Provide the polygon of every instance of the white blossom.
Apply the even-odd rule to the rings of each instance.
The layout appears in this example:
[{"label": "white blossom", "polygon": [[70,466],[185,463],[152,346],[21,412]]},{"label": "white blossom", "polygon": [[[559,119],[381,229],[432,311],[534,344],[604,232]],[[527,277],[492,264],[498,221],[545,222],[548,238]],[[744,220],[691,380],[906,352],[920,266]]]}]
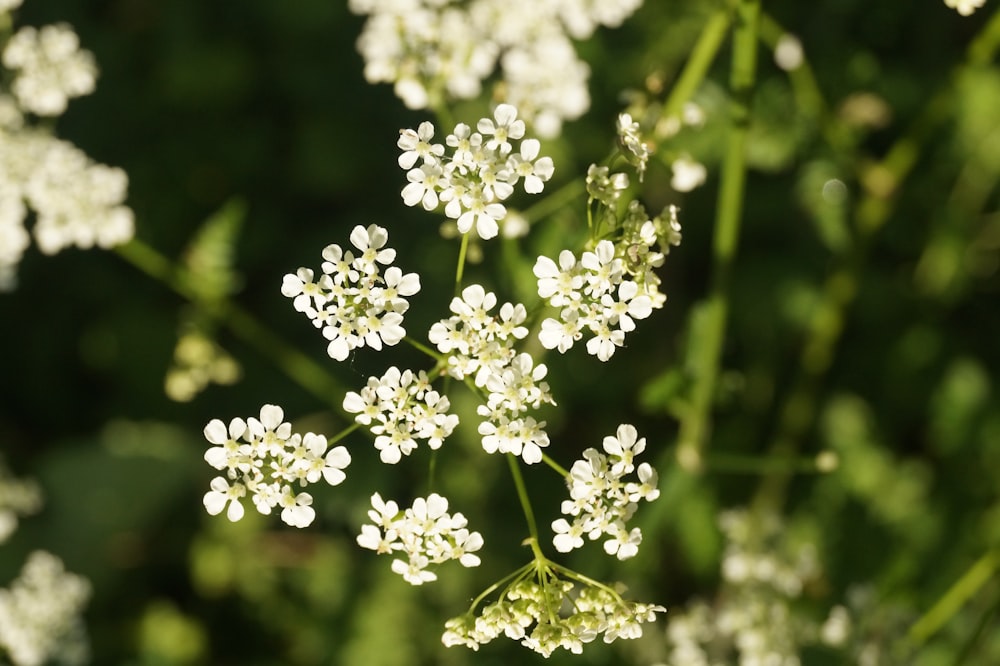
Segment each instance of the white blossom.
[{"label": "white blossom", "polygon": [[384,345],[395,346],[406,336],[403,316],[410,306],[406,298],[420,292],[419,276],[415,273],[403,274],[398,267],[388,265],[395,260],[396,250],[386,247],[388,232],[378,225],[357,226],[351,231],[350,239],[354,250],[346,250],[335,244],[328,245],[323,251],[322,276],[317,280],[312,269],[300,268],[296,273],[284,275],[281,290],[282,294],[293,299],[293,307],[307,316],[329,342],[326,353],[332,358],[343,362],[355,348],[367,346],[377,351]]},{"label": "white blossom", "polygon": [[479,566],[481,560],[475,553],[481,549],[483,542],[481,534],[467,530],[467,521],[461,513],[448,513],[449,503],[446,498],[436,493],[416,498],[410,507],[402,511],[394,501],[384,501],[378,492],[371,497],[372,508],[367,514],[374,524],[363,525],[356,541],[362,547],[382,554],[389,553],[405,555],[407,559],[397,558],[391,564],[391,570],[413,585],[417,585],[436,580],[437,576],[429,567],[451,560],[457,560],[465,567]]},{"label": "white blossom", "polygon": [[211,490],[204,495],[203,502],[208,514],[215,515],[225,512],[230,521],[238,521],[245,515],[242,499],[249,494],[257,512],[267,515],[280,506],[282,520],[291,526],[304,527],[314,522],[315,514],[311,494],[294,490],[323,480],[333,486],[341,484],[347,477],[343,471],[351,463],[351,456],[344,446],[330,447],[326,436],[309,432],[304,435],[292,432],[291,423],[285,422],[282,408],[275,405],[263,405],[258,417],[234,418],[227,425],[219,419],[212,419],[204,429],[205,438],[212,446],[204,453],[204,458],[213,468],[225,472],[225,476],[217,476],[210,483]]}]

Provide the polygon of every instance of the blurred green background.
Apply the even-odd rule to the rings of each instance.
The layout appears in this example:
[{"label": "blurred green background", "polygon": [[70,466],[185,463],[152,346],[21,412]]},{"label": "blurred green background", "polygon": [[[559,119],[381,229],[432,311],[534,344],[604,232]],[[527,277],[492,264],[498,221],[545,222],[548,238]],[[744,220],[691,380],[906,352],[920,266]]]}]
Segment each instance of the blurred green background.
[{"label": "blurred green background", "polygon": [[[836,450],[842,465],[830,475],[795,477],[784,506],[790,521],[815,536],[827,573],[803,603],[817,617],[861,582],[876,589],[880,612],[873,624],[891,644],[982,555],[1000,546],[1000,414],[996,382],[1000,359],[1000,196],[1000,73],[994,60],[960,70],[967,46],[997,10],[995,1],[968,19],[937,3],[770,0],[763,5],[770,18],[800,38],[828,108],[818,116],[803,108],[796,90],[762,47],[744,218],[710,451],[761,457],[787,439],[802,456]],[[222,326],[216,338],[242,365],[242,382],[209,388],[188,404],[169,401],[162,388],[186,302],[112,253],[68,251],[46,258],[31,248],[20,266],[18,290],[0,297],[0,447],[12,471],[39,480],[47,502],[0,550],[0,582],[10,581],[31,549],[46,547],[92,581],[95,593],[85,615],[96,664],[474,664],[541,663],[541,658],[503,639],[477,652],[440,646],[441,626],[485,586],[528,560],[519,508],[503,461],[477,453],[476,433],[464,431],[444,446],[439,486],[487,539],[482,568],[447,567],[437,585],[412,589],[354,541],[371,491],[406,498],[426,492],[426,457],[386,469],[360,432],[347,441],[355,453],[346,484],[316,492],[317,522],[303,531],[251,513],[238,525],[207,516],[200,502],[213,472],[203,461],[205,422],[256,415],[262,403],[279,403],[299,431],[340,431],[339,394],[321,400],[284,375],[268,356]],[[436,216],[405,208],[397,195],[406,178],[396,164],[398,131],[428,117],[405,109],[388,86],[366,85],[354,43],[364,21],[338,2],[92,0],[26,0],[16,24],[71,23],[101,66],[97,93],[72,102],[57,131],[97,160],[127,170],[138,238],[177,259],[208,217],[234,203],[244,211],[234,255],[239,304],[353,390],[391,364],[424,367],[419,355],[404,346],[339,365],[325,357],[325,343],[279,293],[282,275],[317,263],[325,244],[344,241],[355,224],[386,226],[403,271],[420,271],[424,288],[412,301],[406,328],[417,337],[446,312],[458,243],[441,241]],[[714,518],[720,509],[750,503],[762,479],[711,467],[697,476],[679,469],[673,457],[677,410],[686,389],[692,312],[707,290],[729,61],[725,47],[697,95],[710,117],[705,129],[677,141],[710,168],[706,185],[683,198],[670,190],[668,168],[654,163],[640,192],[651,210],[679,203],[685,239],[661,273],[669,300],[605,366],[580,350],[545,358],[559,410],[549,415],[552,455],[566,465],[624,421],[636,424],[659,468],[664,497],[639,511],[645,537],[639,556],[624,564],[608,560],[595,543],[565,559],[581,572],[629,584],[633,597],[674,608],[716,589],[722,541]],[[578,48],[591,67],[592,110],[542,149],[557,159],[553,190],[608,154],[617,112],[638,98],[663,99],[716,2],[650,0],[621,29],[603,29]],[[951,664],[964,649],[971,664],[998,663],[1000,585],[991,578],[938,634],[898,663]],[[524,285],[499,268],[503,251],[519,251],[525,264],[586,232],[583,200],[539,226],[531,240],[485,246],[486,262],[469,273],[513,299]],[[632,645],[590,645],[581,658],[557,654],[550,662],[653,664],[666,658],[662,620]],[[541,525],[555,519],[564,490],[548,469],[526,470]],[[909,136],[916,163],[897,188],[880,191],[879,159]],[[866,205],[885,210],[874,232],[858,231]],[[488,108],[484,100],[461,106],[456,116],[471,124]],[[845,184],[843,201],[822,199],[822,185],[834,177]],[[838,663],[833,655],[816,654],[804,663]]]}]

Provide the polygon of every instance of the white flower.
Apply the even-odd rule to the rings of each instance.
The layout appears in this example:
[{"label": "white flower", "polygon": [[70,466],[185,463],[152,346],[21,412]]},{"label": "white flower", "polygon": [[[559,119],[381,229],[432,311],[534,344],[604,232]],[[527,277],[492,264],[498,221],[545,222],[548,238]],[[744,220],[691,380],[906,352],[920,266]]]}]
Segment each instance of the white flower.
[{"label": "white flower", "polygon": [[639,528],[627,529],[626,523],[634,515],[639,499],[651,501],[658,497],[656,471],[645,462],[638,466],[639,481],[626,481],[624,476],[636,470],[633,464],[634,456],[645,451],[645,438],[639,438],[636,429],[631,424],[620,424],[615,435],[604,437],[603,446],[608,455],[603,454],[592,448],[585,449],[582,460],[577,460],[572,466],[566,480],[570,498],[562,503],[561,513],[572,518],[571,522],[562,517],[552,523],[555,547],[562,553],[583,546],[583,535],[594,541],[605,535],[611,537],[604,544],[605,552],[624,560],[636,555],[642,536]]},{"label": "white flower", "polygon": [[519,178],[525,178],[524,191],[530,194],[537,194],[542,192],[544,188],[544,183],[550,179],[554,171],[554,166],[551,158],[547,157],[538,158],[540,147],[539,141],[534,139],[527,139],[521,143],[519,153],[512,154],[508,160],[508,168],[512,176],[511,185],[515,185]]},{"label": "white flower", "polygon": [[954,9],[963,16],[968,16],[974,13],[976,9],[980,8],[985,4],[985,0],[945,0],[946,7],[947,6]]},{"label": "white flower", "polygon": [[398,163],[401,168],[411,169],[419,158],[425,163],[435,163],[444,154],[444,147],[440,144],[431,143],[434,135],[434,127],[432,123],[424,121],[420,124],[417,131],[406,129],[400,130],[400,137],[396,145],[404,151],[398,158]]},{"label": "white flower", "polygon": [[352,245],[361,253],[357,256],[333,243],[323,250],[322,277],[314,283],[311,269],[300,268],[295,274],[286,275],[283,280],[282,294],[293,299],[295,309],[305,314],[329,341],[327,352],[330,357],[340,361],[346,360],[355,348],[366,346],[379,351],[383,345],[392,346],[398,344],[406,335],[402,317],[410,305],[405,297],[415,295],[420,289],[419,277],[416,273],[404,274],[397,267],[389,266],[383,276],[381,268],[395,260],[396,250],[386,247],[388,232],[378,225],[357,226],[353,229],[350,237]]},{"label": "white flower", "polygon": [[492,136],[487,141],[485,147],[491,150],[498,150],[504,156],[511,151],[510,139],[521,139],[525,132],[525,124],[523,120],[517,119],[517,109],[509,104],[499,104],[494,112],[494,119],[482,118],[477,124],[477,128],[485,137]]},{"label": "white flower", "polygon": [[420,202],[424,210],[431,211],[438,207],[439,203],[438,193],[444,173],[441,167],[436,163],[426,163],[407,172],[408,185],[403,188],[402,197],[405,205],[413,206]]},{"label": "white flower", "polygon": [[301,528],[306,527],[313,522],[315,515],[315,510],[311,507],[312,501],[311,495],[307,493],[294,494],[290,487],[286,486],[284,492],[279,499],[279,504],[283,509],[281,515],[281,519],[288,525]]},{"label": "white flower", "polygon": [[616,436],[606,436],[603,441],[603,448],[614,463],[611,467],[611,475],[619,477],[632,472],[634,468],[633,463],[634,456],[645,450],[645,438],[639,438],[635,427],[629,424],[622,424],[617,428]]},{"label": "white flower", "polygon": [[582,537],[583,533],[582,523],[576,522],[571,524],[562,517],[552,522],[551,527],[556,536],[553,539],[553,544],[558,552],[566,553],[583,546],[584,542]]},{"label": "white flower", "polygon": [[81,614],[91,594],[91,586],[85,578],[66,571],[60,559],[46,551],[34,551],[27,558],[18,577],[5,589],[0,589],[0,647],[8,661],[18,666],[37,666],[50,663],[80,664],[88,661],[88,648]]},{"label": "white flower", "polygon": [[614,534],[612,539],[605,541],[604,546],[605,552],[610,555],[614,555],[620,560],[628,559],[635,556],[638,551],[638,547],[642,539],[640,528],[633,528],[630,532],[621,527]]},{"label": "white flower", "polygon": [[79,39],[71,27],[65,24],[46,26],[38,30],[32,27],[22,27],[7,43],[2,55],[3,66],[15,71],[15,76],[11,89],[23,109],[42,116],[59,116],[66,110],[68,99],[91,93],[95,87],[97,70],[92,53],[79,49]]},{"label": "white flower", "polygon": [[205,460],[216,469],[225,469],[229,480],[220,476],[213,479],[203,501],[209,514],[216,515],[227,509],[227,515],[231,521],[239,520],[245,512],[240,499],[249,493],[258,512],[267,515],[278,505],[282,508],[281,518],[290,525],[303,527],[311,523],[315,517],[310,494],[293,492],[292,485],[305,486],[323,479],[331,485],[339,485],[345,478],[344,469],[351,463],[351,456],[343,445],[328,450],[328,439],[321,434],[307,433],[303,436],[292,432],[290,423],[285,422],[283,409],[276,405],[263,405],[258,418],[232,419],[228,429],[220,419],[212,419],[204,429],[205,438],[213,445],[205,453]]},{"label": "white flower", "polygon": [[384,502],[379,494],[372,495],[372,509],[367,513],[376,525],[363,525],[357,541],[360,546],[381,553],[403,553],[408,559],[394,559],[390,569],[415,586],[434,580],[438,577],[428,567],[450,560],[457,560],[465,567],[478,566],[481,559],[474,553],[482,548],[483,540],[480,534],[466,529],[467,521],[461,513],[448,514],[448,499],[435,493],[415,499],[411,507],[400,513],[395,501]]},{"label": "white flower", "polygon": [[678,192],[690,192],[705,182],[707,174],[706,168],[701,164],[692,160],[689,156],[685,155],[680,157],[672,162],[671,167],[672,172],[671,187]]},{"label": "white flower", "polygon": [[242,483],[236,482],[232,486],[222,477],[214,477],[209,486],[213,489],[204,495],[203,502],[207,512],[211,515],[218,515],[228,504],[227,517],[232,522],[240,521],[244,514],[244,509],[239,500],[246,494],[246,488]]}]

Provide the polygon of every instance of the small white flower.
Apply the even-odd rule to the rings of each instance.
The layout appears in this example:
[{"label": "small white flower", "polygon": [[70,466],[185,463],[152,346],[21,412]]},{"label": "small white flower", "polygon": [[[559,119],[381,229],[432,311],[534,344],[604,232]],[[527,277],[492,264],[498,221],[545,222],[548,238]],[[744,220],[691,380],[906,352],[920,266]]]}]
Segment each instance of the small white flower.
[{"label": "small white flower", "polygon": [[312,523],[315,517],[315,510],[311,507],[312,501],[311,495],[307,493],[300,493],[296,496],[291,490],[291,488],[286,486],[284,492],[281,496],[278,503],[283,509],[281,515],[281,519],[288,525],[301,528],[306,527]]},{"label": "small white flower", "polygon": [[956,10],[961,16],[970,16],[979,8],[985,4],[985,0],[945,0],[946,6]]},{"label": "small white flower", "polygon": [[210,515],[219,515],[228,504],[227,517],[232,522],[240,521],[244,514],[244,509],[239,500],[245,495],[246,489],[243,484],[236,482],[232,486],[222,477],[216,477],[209,483],[212,490],[205,494],[203,501],[205,508]]},{"label": "small white flower", "polygon": [[504,156],[511,151],[510,139],[521,139],[525,132],[525,122],[517,119],[518,112],[516,108],[509,104],[499,104],[494,112],[494,119],[484,118],[478,122],[477,128],[484,137],[490,137],[486,143],[486,149],[497,150]]},{"label": "small white flower", "polygon": [[704,166],[685,155],[675,160],[671,165],[672,174],[671,187],[678,192],[690,192],[705,182],[707,174],[707,170]]}]

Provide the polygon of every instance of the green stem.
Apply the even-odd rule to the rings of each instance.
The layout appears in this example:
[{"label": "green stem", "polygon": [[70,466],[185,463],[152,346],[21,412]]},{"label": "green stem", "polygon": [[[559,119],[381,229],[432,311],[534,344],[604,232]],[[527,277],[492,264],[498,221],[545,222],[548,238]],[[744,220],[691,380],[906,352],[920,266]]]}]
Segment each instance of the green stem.
[{"label": "green stem", "polygon": [[355,422],[328,439],[328,445],[332,445],[338,442],[359,428],[361,424],[356,422]]},{"label": "green stem", "polygon": [[757,30],[760,5],[758,0],[740,0],[737,6],[733,43],[733,56],[730,83],[731,94],[730,127],[721,175],[721,181],[713,247],[713,271],[710,292],[704,307],[698,358],[693,359],[695,375],[690,409],[684,414],[680,424],[678,459],[692,461],[696,468],[707,443],[711,409],[721,362],[721,355],[728,315],[728,294],[731,270],[737,246],[742,215],[747,166],[745,145],[750,119],[750,103],[755,79],[757,48]]},{"label": "green stem", "polygon": [[203,310],[213,320],[229,329],[234,335],[257,350],[270,360],[291,379],[323,401],[331,403],[341,410],[342,397],[346,391],[322,366],[274,333],[246,311],[231,301],[205,297],[198,289],[186,270],[177,266],[150,246],[136,239],[115,248],[117,254],[142,272],[160,282]]},{"label": "green stem", "polygon": [[692,96],[705,77],[727,34],[732,18],[732,9],[727,7],[718,9],[709,19],[702,31],[682,71],[664,104],[662,116],[666,118],[680,115],[684,105]]},{"label": "green stem", "polygon": [[523,477],[515,455],[508,453],[506,455],[522,508],[525,516],[529,531],[533,551],[536,551],[536,559],[541,551],[537,551],[538,531],[530,501],[525,485]]},{"label": "green stem", "polygon": [[560,476],[564,478],[569,476],[569,471],[564,468],[548,455],[543,452],[542,457],[543,462],[547,464],[551,468],[557,472]]},{"label": "green stem", "polygon": [[583,180],[576,178],[562,186],[522,212],[522,216],[531,224],[536,222],[566,207],[570,202],[586,193],[586,187]]},{"label": "green stem", "polygon": [[967,601],[980,591],[985,584],[993,577],[1000,563],[1000,550],[995,549],[987,552],[974,563],[959,580],[954,583],[931,608],[912,625],[907,633],[907,641],[915,648],[923,644],[955,615]]},{"label": "green stem", "polygon": [[469,242],[469,238],[472,231],[471,230],[462,235],[462,238],[456,271],[454,294],[456,297],[461,290],[461,287]]},{"label": "green stem", "polygon": [[433,359],[440,364],[444,360],[444,356],[409,336],[405,336],[403,340],[421,352]]}]

